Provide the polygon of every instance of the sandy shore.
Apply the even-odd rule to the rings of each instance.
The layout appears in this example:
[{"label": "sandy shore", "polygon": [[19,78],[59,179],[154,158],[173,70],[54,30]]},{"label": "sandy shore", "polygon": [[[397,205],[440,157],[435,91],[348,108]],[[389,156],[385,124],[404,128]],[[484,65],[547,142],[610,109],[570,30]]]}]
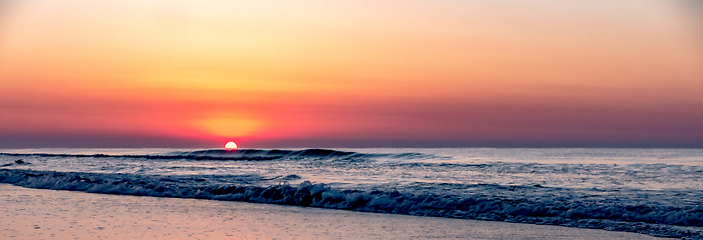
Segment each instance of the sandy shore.
[{"label": "sandy shore", "polygon": [[78,192],[29,189],[0,183],[0,238],[5,239],[656,239],[647,235],[599,230],[496,222],[408,216],[271,205],[236,202],[94,194]]}]

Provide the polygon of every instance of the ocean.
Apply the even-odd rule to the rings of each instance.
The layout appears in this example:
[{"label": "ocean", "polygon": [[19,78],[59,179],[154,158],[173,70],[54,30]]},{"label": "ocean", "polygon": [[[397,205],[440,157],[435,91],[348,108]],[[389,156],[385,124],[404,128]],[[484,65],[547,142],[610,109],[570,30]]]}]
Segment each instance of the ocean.
[{"label": "ocean", "polygon": [[79,191],[91,193],[238,201],[409,215],[486,220],[635,232],[655,236],[703,239],[703,149],[489,148],[340,148],[336,149],[19,149],[0,149],[0,182],[30,188]]}]

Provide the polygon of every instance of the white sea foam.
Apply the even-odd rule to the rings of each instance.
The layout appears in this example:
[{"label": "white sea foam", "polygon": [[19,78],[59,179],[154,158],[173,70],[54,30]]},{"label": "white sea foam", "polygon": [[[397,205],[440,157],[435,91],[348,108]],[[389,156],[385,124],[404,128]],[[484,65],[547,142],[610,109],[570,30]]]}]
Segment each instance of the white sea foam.
[{"label": "white sea foam", "polygon": [[221,150],[169,150],[158,152],[72,152],[6,152],[0,155],[0,181],[27,187],[83,191],[101,193],[243,201],[416,215],[490,220],[596,228],[644,233],[657,236],[703,238],[703,151],[692,149],[542,149],[403,149],[328,150],[320,149],[225,151]]}]

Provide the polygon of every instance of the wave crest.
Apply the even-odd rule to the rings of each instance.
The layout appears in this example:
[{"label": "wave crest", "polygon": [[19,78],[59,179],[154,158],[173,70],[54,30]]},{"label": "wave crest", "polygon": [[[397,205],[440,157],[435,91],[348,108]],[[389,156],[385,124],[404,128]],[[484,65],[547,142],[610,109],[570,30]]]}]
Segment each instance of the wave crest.
[{"label": "wave crest", "polygon": [[286,158],[313,158],[335,157],[358,158],[367,158],[377,156],[374,154],[369,154],[322,149],[286,150],[273,149],[273,150],[252,149],[232,150],[210,149],[212,150],[204,150],[181,152],[176,152],[161,154],[151,154],[135,155],[131,154],[123,155],[99,154],[65,154],[43,153],[0,153],[0,155],[10,156],[31,157],[64,157],[87,158],[130,158],[153,159],[161,159],[165,160],[174,159],[203,160],[240,161],[257,161],[274,160]]},{"label": "wave crest", "polygon": [[[269,186],[261,186],[222,184],[213,184],[195,177],[190,180],[182,179],[166,179],[162,176],[149,176],[124,174],[76,173],[42,171],[0,169],[0,182],[26,187],[45,189],[82,191],[94,193],[221,200],[267,203],[373,212],[442,217],[489,220],[605,229],[610,230],[635,232],[658,236],[699,238],[703,236],[703,206],[667,207],[655,205],[623,205],[604,202],[595,204],[574,199],[528,198],[506,198],[479,194],[461,197],[452,195],[416,194],[393,191],[374,191],[338,190],[324,184],[314,184],[307,181],[297,185],[282,184]],[[299,178],[293,174],[282,178],[288,179]]]},{"label": "wave crest", "polygon": [[266,149],[237,149],[233,150],[219,149],[210,149],[208,150],[186,151],[164,153],[162,154],[73,154],[51,153],[0,153],[0,155],[22,157],[63,157],[86,158],[137,158],[142,159],[175,160],[183,159],[190,160],[236,161],[256,161],[279,160],[289,160],[313,158],[324,159],[361,160],[370,158],[383,157],[395,159],[414,159],[443,158],[432,154],[410,153],[398,153],[394,154],[382,153],[363,153],[348,151],[342,151],[327,149],[304,149],[300,150]]}]

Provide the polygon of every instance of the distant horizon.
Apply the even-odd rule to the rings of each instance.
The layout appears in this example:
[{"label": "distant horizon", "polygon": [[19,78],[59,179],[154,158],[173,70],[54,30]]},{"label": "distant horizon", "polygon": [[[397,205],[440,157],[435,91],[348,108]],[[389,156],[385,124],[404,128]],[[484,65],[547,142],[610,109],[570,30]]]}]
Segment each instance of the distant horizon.
[{"label": "distant horizon", "polygon": [[[313,140],[301,140],[271,141],[234,141],[239,145],[239,149],[264,149],[287,148],[646,148],[663,148],[698,149],[703,148],[703,142],[595,142],[573,141],[472,141],[422,140],[333,140],[326,139]],[[28,139],[19,142],[17,138],[8,139],[0,137],[0,149],[23,149],[46,148],[180,148],[213,149],[224,148],[226,141],[218,142],[187,139],[160,139],[161,143],[152,138],[141,138],[103,139],[95,140],[88,139],[78,140],[74,139],[64,140],[57,138]]]}]

